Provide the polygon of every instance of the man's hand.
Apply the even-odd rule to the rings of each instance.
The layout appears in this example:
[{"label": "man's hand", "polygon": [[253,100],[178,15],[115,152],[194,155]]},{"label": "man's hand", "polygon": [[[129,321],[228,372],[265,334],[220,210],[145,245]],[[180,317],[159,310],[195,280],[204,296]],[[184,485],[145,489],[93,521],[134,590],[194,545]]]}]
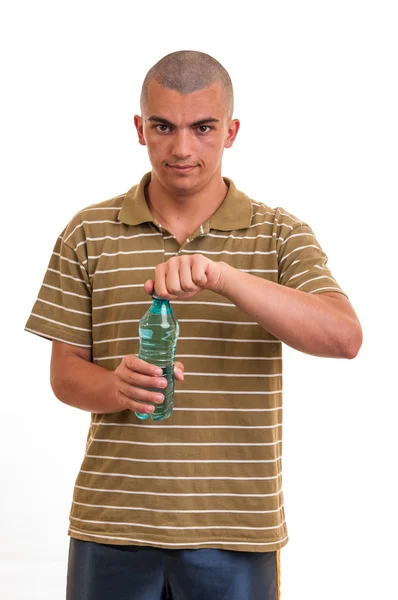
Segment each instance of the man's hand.
[{"label": "man's hand", "polygon": [[215,262],[200,254],[194,254],[192,255],[174,256],[167,261],[158,265],[155,270],[155,280],[148,280],[145,282],[144,289],[147,294],[152,295],[154,288],[158,296],[167,300],[184,299],[192,298],[202,290],[208,289],[220,294],[223,287],[223,270],[225,266],[225,262]]},{"label": "man's hand", "polygon": [[[127,409],[142,413],[152,413],[157,405],[164,401],[164,395],[160,393],[167,385],[167,380],[162,377],[162,369],[137,357],[136,355],[126,355],[118,366],[115,371],[115,381],[114,394],[119,405],[119,411]],[[180,362],[174,362],[174,375],[177,380],[184,381],[184,365]],[[146,388],[159,388],[159,392],[148,391]]]},{"label": "man's hand", "polygon": [[[167,383],[166,379],[162,377],[162,369],[135,356],[126,354],[114,372],[91,362],[91,350],[53,340],[51,364],[51,386],[57,398],[66,404],[97,414],[109,414],[119,412],[127,409],[138,412],[153,412],[158,392],[160,402],[164,401],[164,396],[161,392],[165,390]],[[184,380],[184,364],[175,360],[174,365],[174,378],[180,382]]]}]

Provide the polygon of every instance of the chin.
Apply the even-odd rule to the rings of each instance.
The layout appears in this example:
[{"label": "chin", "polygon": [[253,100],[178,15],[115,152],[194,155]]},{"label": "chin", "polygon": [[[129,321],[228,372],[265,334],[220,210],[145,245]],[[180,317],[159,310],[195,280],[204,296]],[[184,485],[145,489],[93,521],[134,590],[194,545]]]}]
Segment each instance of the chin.
[{"label": "chin", "polygon": [[183,193],[196,189],[198,183],[196,180],[195,182],[189,181],[183,181],[179,180],[181,181],[175,181],[169,182],[169,186],[176,192],[178,193],[179,191]]},{"label": "chin", "polygon": [[199,178],[199,173],[197,169],[189,173],[183,174],[185,173],[176,173],[166,168],[166,172],[165,175],[168,181],[172,181],[174,184],[181,185],[192,185],[193,182],[197,182]]}]

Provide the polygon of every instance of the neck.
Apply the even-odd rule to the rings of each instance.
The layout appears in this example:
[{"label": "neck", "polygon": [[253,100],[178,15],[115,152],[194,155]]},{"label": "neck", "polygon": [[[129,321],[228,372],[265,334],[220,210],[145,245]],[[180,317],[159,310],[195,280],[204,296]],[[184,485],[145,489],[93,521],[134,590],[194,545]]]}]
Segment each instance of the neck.
[{"label": "neck", "polygon": [[173,234],[174,230],[186,232],[187,236],[191,233],[201,224],[208,220],[216,211],[223,201],[228,191],[228,187],[220,174],[208,182],[204,187],[197,190],[187,192],[183,194],[179,191],[175,193],[162,185],[152,170],[152,175],[150,184],[146,187],[146,200],[149,208],[153,216]]}]

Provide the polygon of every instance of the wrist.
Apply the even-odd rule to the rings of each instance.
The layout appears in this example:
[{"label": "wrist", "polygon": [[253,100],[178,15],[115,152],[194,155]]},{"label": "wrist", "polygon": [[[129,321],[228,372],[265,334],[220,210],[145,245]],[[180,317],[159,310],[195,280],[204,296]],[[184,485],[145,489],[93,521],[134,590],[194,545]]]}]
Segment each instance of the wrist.
[{"label": "wrist", "polygon": [[215,287],[213,291],[223,296],[226,296],[229,285],[234,273],[236,273],[236,269],[231,266],[227,263],[223,261],[218,262],[220,273],[219,278]]}]

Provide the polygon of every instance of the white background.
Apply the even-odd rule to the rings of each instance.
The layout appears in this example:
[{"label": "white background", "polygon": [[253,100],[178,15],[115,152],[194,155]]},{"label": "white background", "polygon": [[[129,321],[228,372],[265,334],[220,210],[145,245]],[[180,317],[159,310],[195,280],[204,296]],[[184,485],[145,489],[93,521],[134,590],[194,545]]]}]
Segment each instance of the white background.
[{"label": "white background", "polygon": [[145,148],[138,145],[132,117],[139,112],[139,92],[147,70],[164,55],[183,48],[211,53],[229,71],[235,87],[235,115],[242,123],[235,146],[225,152],[223,174],[232,178],[239,189],[270,206],[281,206],[310,224],[328,256],[330,269],[349,296],[363,324],[364,344],[354,361],[316,358],[285,348],[284,489],[290,542],[282,551],[282,600],[396,599],[397,473],[397,351],[396,249],[398,136],[397,25],[393,2],[361,0],[252,2],[165,2],[13,1],[3,2],[0,15],[1,97],[2,324],[0,592],[1,599],[63,600],[69,538],[66,534],[73,486],[84,451],[90,414],[62,405],[52,394],[49,383],[50,342],[22,331],[40,287],[56,238],[73,215],[82,208],[125,192],[150,168]]}]

